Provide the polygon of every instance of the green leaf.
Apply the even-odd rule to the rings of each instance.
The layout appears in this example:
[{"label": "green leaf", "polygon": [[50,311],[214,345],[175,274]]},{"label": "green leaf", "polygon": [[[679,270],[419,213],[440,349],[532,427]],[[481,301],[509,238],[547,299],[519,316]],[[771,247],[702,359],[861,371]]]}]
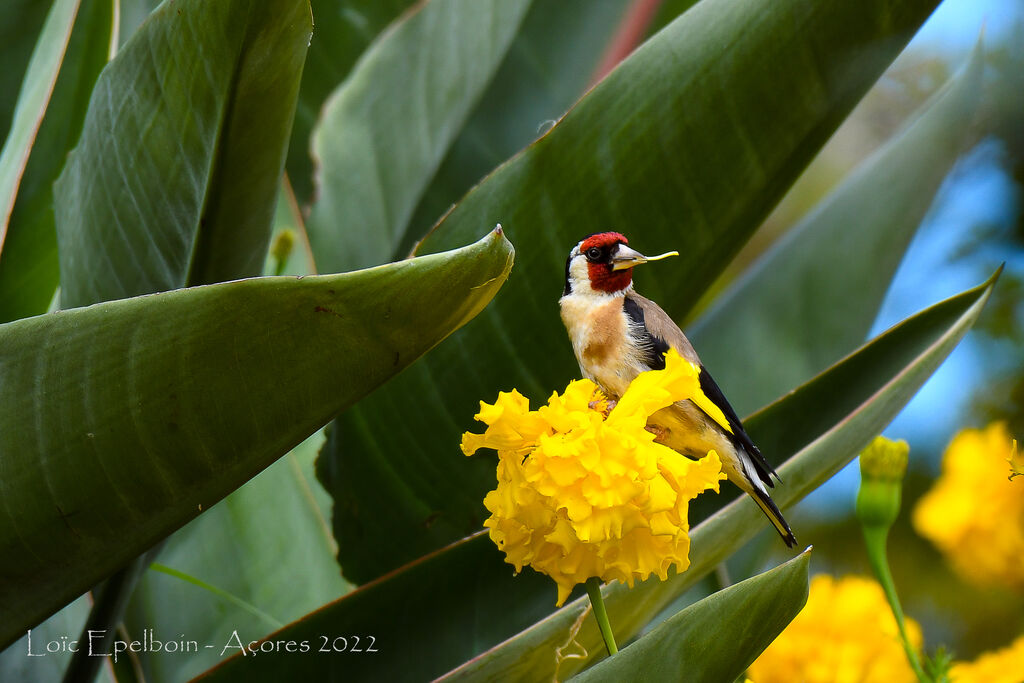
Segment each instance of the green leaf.
[{"label": "green leaf", "polygon": [[[981,88],[984,58],[979,48],[966,67],[916,112],[910,124],[868,159],[716,301],[712,309],[692,329],[691,340],[740,415],[753,410],[814,375],[859,345],[867,335],[902,257],[942,181],[966,144]],[[750,364],[735,363],[736,358],[754,359]],[[757,373],[757,382],[750,381],[750,372]]]},{"label": "green leaf", "polygon": [[479,242],[456,251],[344,275],[250,279],[104,303],[0,325],[0,463],[5,474],[0,480],[0,575],[0,647],[96,582],[237,488],[345,408],[402,369],[482,309],[505,280],[511,268],[513,249],[497,229]]},{"label": "green leaf", "polygon": [[[792,506],[845,466],[903,407],[972,326],[991,293],[998,272],[988,282],[942,302],[902,322],[822,374],[744,421],[754,440],[772,454],[793,454],[778,471],[783,482],[771,494],[782,510]],[[605,593],[606,604],[618,638],[624,641],[635,635],[670,603],[767,526],[763,515],[752,501],[743,495],[697,526],[691,534],[690,568],[665,582],[651,580],[637,584],[632,590],[615,583]],[[579,599],[452,672],[445,680],[539,680],[549,678],[558,666],[552,653],[587,605]],[[585,621],[575,640],[591,654],[603,651],[597,626]],[[558,675],[565,676],[584,668],[587,659],[563,661]]]},{"label": "green leaf", "polygon": [[810,555],[809,549],[778,567],[724,589],[678,612],[650,632],[612,657],[607,658],[573,678],[573,682],[600,681],[621,681],[711,683],[736,680],[801,611],[808,597],[808,574]]},{"label": "green leaf", "polygon": [[[245,604],[260,612],[273,615],[272,623],[286,622],[340,596],[349,590],[334,559],[338,550],[330,529],[330,497],[315,478],[313,463],[324,436],[320,430],[296,448],[164,541],[159,562],[231,595],[227,601],[193,585],[156,573],[145,574],[134,592],[124,620],[126,631],[137,636],[149,629],[157,633],[186,633],[200,641],[217,643],[236,630],[247,643],[272,629],[261,616],[254,621],[253,612],[238,605]],[[153,680],[185,680],[219,662],[221,647],[204,648],[186,658],[140,652],[137,663]],[[296,228],[294,208],[284,189],[276,210],[275,229]],[[311,275],[304,263],[307,252],[298,237],[287,275]]]},{"label": "green leaf", "polygon": [[475,104],[496,71],[530,4],[530,0],[435,0],[420,6],[400,21],[369,49],[340,89],[327,101],[321,122],[312,135],[313,154],[318,163],[317,180],[318,198],[306,223],[319,272],[338,272],[390,261],[420,197]]},{"label": "green leaf", "polygon": [[[148,134],[124,142],[130,160],[116,159],[116,173],[133,172],[138,159],[157,160],[153,165],[160,174],[180,172],[181,160],[168,156],[167,141],[179,138],[182,151],[189,144],[190,132],[181,119],[217,136],[204,148],[197,150],[201,168],[193,175],[208,174],[200,183],[191,178],[186,191],[166,196],[160,182],[150,175],[151,186],[140,186],[127,207],[136,213],[169,218],[161,203],[202,206],[203,215],[191,229],[186,221],[153,226],[140,219],[117,230],[136,256],[156,243],[164,243],[160,259],[115,258],[103,272],[94,269],[80,279],[65,278],[62,291],[64,302],[92,301],[90,288],[100,282],[101,300],[149,292],[152,288],[134,289],[136,282],[158,282],[167,275],[166,262],[189,263],[183,284],[200,284],[261,272],[246,261],[263,258],[270,225],[262,214],[274,207],[263,194],[250,203],[245,193],[277,186],[309,29],[309,9],[303,2],[261,8],[272,13],[260,15],[247,3],[228,4],[223,21],[238,26],[236,34],[216,32],[216,22],[198,25],[199,37],[190,36],[189,19],[209,20],[188,3],[154,14],[133,40],[154,41],[166,49],[136,48],[131,41],[107,73],[106,87],[147,90],[139,99],[119,99],[115,106],[107,100],[90,109],[96,129],[143,124]],[[93,608],[106,622],[90,620],[90,629],[111,628],[121,620],[123,608],[150,559],[141,558],[109,580],[117,589],[104,586]],[[73,228],[79,243],[93,245],[95,258],[108,259],[109,225],[84,221]],[[98,192],[84,200],[97,215],[124,214],[124,197]],[[186,51],[217,62],[213,68],[200,68],[181,54]],[[81,652],[73,664],[80,673],[97,662]],[[277,481],[274,502],[291,511],[284,499],[288,489]],[[166,239],[168,226],[191,232],[189,239]],[[175,542],[200,547],[204,538],[189,538],[191,530]],[[168,107],[168,101],[190,108],[187,112]],[[175,613],[189,613],[186,604],[177,604]],[[215,528],[219,512],[204,528]],[[235,529],[231,537],[244,537],[244,530]],[[213,166],[202,168],[204,154]],[[76,218],[84,210],[73,205]],[[173,88],[188,88],[183,96]]]},{"label": "green leaf", "polygon": [[[390,680],[408,676],[407,662],[413,657],[422,678],[433,677],[466,661],[446,677],[455,680],[549,680],[557,673],[560,680],[583,668],[584,662],[566,656],[580,652],[570,635],[588,603],[585,596],[517,634],[524,622],[552,612],[557,589],[551,580],[529,569],[515,578],[487,534],[482,532],[408,564],[273,634],[267,640],[303,640],[320,633],[356,633],[373,635],[390,652],[401,656],[346,660],[346,673],[356,679],[373,675]],[[975,320],[990,291],[991,282],[920,313],[869,344],[821,377],[784,397],[751,420],[759,437],[780,453],[799,453],[779,471],[787,483],[796,478],[800,486],[778,489],[775,498],[791,506],[841,467],[892,418]],[[758,508],[744,497],[692,531],[690,570],[663,583],[655,579],[628,589],[618,583],[605,590],[618,640],[624,643],[670,603],[767,525]],[[332,671],[330,657],[316,662],[289,656],[261,656],[257,659],[237,655],[206,675],[212,680],[279,680],[300,670],[303,678],[314,680]],[[576,640],[590,653],[604,652],[597,628],[588,615]],[[493,488],[494,458],[477,457],[490,470]],[[819,412],[827,417],[815,421],[807,417]],[[773,423],[780,422],[778,430],[770,432]]]},{"label": "green leaf", "polygon": [[[318,503],[312,464],[323,438],[319,432],[238,490],[170,537],[160,554],[159,563],[210,584],[270,615],[276,622],[287,623],[346,593],[350,589],[334,560],[335,548],[327,516]],[[254,619],[250,611],[183,580],[152,571],[145,574],[135,591],[124,621],[128,632],[137,635],[147,628],[158,634],[187,634],[189,639],[218,645],[183,657],[151,656],[142,660],[149,680],[187,680],[221,661],[221,644],[236,630],[243,642],[250,642],[275,629],[264,620]]]},{"label": "green leaf", "polygon": [[8,135],[15,110],[18,103],[19,90],[23,82],[29,62],[48,13],[53,3],[41,2],[37,0],[6,0],[0,7],[0,43],[4,48],[0,53],[0,137],[4,138]]},{"label": "green leaf", "polygon": [[[139,653],[138,662],[150,680],[186,680],[219,661],[222,641],[236,630],[247,643],[272,629],[262,617],[254,619],[251,610],[239,607],[240,602],[273,616],[274,623],[287,622],[349,591],[335,560],[337,546],[330,531],[330,497],[315,478],[313,463],[324,436],[320,430],[282,458],[164,541],[159,562],[231,594],[228,601],[186,582],[153,572],[144,575],[133,593],[124,621],[125,630],[136,638],[148,628],[157,633],[187,633],[193,639],[216,644],[185,657],[167,657],[157,653]],[[286,197],[279,198],[276,221],[295,227],[293,214]],[[307,251],[296,242],[292,259],[297,267],[288,269],[288,275],[311,274],[301,266]]]},{"label": "green leaf", "polygon": [[[229,650],[235,655],[200,678],[204,681],[279,681],[284,677],[294,680],[325,680],[336,665],[339,657],[343,657],[346,680],[429,680],[479,652],[482,643],[494,643],[530,625],[550,611],[554,601],[554,587],[548,578],[530,571],[516,577],[488,538],[483,534],[461,541],[364,586],[272,634],[267,639],[310,643],[310,651],[299,656],[263,654],[254,657]],[[353,636],[360,638],[358,647],[376,649],[365,654],[332,652],[334,636],[347,636],[349,648],[357,646]],[[534,595],[544,595],[544,600],[520,601],[525,589]],[[331,636],[323,653],[324,636]]]},{"label": "green leaf", "polygon": [[629,5],[619,0],[560,0],[556,2],[533,2],[502,64],[426,190],[393,253],[393,258],[403,257],[455,203],[494,168],[536,139],[568,110],[590,84],[599,61]]},{"label": "green leaf", "polygon": [[0,258],[0,322],[45,313],[54,296],[59,280],[59,266],[53,207],[53,182],[63,167],[68,152],[78,139],[86,112],[90,93],[98,75],[108,60],[113,27],[112,0],[82,0],[60,71],[18,188]]},{"label": "green leaf", "polygon": [[[854,4],[790,0],[768,3],[704,0],[642,46],[592,90],[549,132],[477,185],[419,246],[423,254],[456,242],[481,220],[498,221],[522,238],[517,276],[481,318],[413,369],[342,417],[336,425],[345,449],[321,460],[318,472],[336,501],[334,527],[346,576],[358,582],[374,577],[478,529],[485,514],[481,502],[494,474],[483,460],[467,462],[456,446],[481,401],[513,387],[538,400],[566,384],[578,369],[557,311],[567,252],[584,234],[613,226],[627,232],[636,248],[657,251],[678,247],[683,255],[670,264],[637,273],[637,290],[659,301],[679,319],[721,270],[858,99],[937,3],[933,0],[876,0]],[[387,430],[388,414],[408,414],[407,430]],[[421,401],[421,396],[444,396],[443,400]]]},{"label": "green leaf", "polygon": [[[198,0],[179,0],[156,9],[98,78],[81,138],[56,186],[56,211],[61,263],[62,306],[73,307],[109,299],[260,274],[262,268],[281,169],[311,27],[308,0],[229,0],[211,3]],[[115,278],[110,276],[111,264],[119,264]]]},{"label": "green leaf", "polygon": [[358,58],[383,29],[409,7],[415,4],[415,0],[311,0],[314,23],[314,31],[303,70],[298,102],[286,163],[286,169],[300,205],[305,205],[313,198],[313,165],[310,155],[310,138],[326,99],[343,81]]},{"label": "green leaf", "polygon": [[10,129],[7,134],[0,157],[0,249],[4,245],[10,215],[13,209],[20,181],[29,157],[32,146],[44,116],[72,31],[81,0],[55,0],[41,32],[22,84]]},{"label": "green leaf", "polygon": [[[496,164],[539,135],[536,127],[548,120],[559,118],[584,88],[603,45],[622,12],[622,3],[585,0],[564,0],[557,3],[533,3],[498,72],[434,178],[391,256],[399,259],[451,203]],[[380,552],[382,562],[389,564],[390,545],[379,540],[365,544],[363,530],[356,527],[352,534],[339,535],[360,546],[342,549],[346,575],[361,582],[376,576],[376,572],[364,572],[362,558]],[[481,518],[476,517],[472,524],[452,529],[443,517],[425,524],[426,533],[405,541],[415,543],[421,554],[478,529]],[[347,437],[328,440],[320,475],[332,477],[335,495],[343,506],[348,488],[361,488],[359,474],[334,476],[325,463],[334,463],[350,442]],[[444,390],[459,392],[458,376],[442,371],[454,381]],[[334,426],[331,434],[347,434],[345,426]],[[432,510],[417,509],[414,514],[429,518]],[[391,486],[403,484],[389,476]],[[437,388],[425,387],[433,394]],[[343,462],[337,472],[344,472]],[[416,551],[409,549],[409,558]]]}]

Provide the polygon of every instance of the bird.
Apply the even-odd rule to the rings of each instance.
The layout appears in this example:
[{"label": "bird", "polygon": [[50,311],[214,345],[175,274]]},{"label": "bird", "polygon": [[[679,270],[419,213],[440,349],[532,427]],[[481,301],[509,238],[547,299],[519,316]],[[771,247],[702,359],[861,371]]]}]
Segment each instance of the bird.
[{"label": "bird", "polygon": [[721,390],[704,366],[684,333],[656,303],[638,294],[632,285],[632,269],[636,266],[679,254],[673,251],[650,258],[629,247],[627,237],[612,231],[589,234],[572,248],[566,261],[564,290],[559,302],[561,315],[582,374],[595,383],[613,401],[622,396],[632,380],[642,372],[665,368],[665,353],[671,348],[698,367],[700,388],[710,402],[720,409],[725,422],[718,422],[689,399],[680,401],[653,414],[646,425],[656,436],[655,440],[690,458],[702,458],[712,449],[718,453],[727,477],[754,500],[789,547],[794,547],[797,542],[792,530],[768,492],[778,475],[753,442]]}]

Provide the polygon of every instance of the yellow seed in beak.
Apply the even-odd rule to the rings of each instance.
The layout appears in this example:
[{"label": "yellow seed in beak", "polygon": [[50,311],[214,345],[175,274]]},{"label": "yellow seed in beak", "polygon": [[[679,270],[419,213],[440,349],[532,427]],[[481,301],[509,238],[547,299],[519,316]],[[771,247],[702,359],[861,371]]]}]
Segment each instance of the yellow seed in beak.
[{"label": "yellow seed in beak", "polygon": [[661,260],[670,257],[679,255],[678,251],[671,251],[655,256],[645,258],[647,262]]}]

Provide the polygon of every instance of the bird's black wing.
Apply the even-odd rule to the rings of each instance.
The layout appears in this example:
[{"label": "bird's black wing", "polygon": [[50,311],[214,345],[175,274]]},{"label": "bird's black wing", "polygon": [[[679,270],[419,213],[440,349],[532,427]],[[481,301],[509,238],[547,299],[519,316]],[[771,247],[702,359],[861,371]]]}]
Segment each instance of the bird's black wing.
[{"label": "bird's black wing", "polygon": [[779,477],[746,432],[735,411],[729,403],[720,388],[702,364],[701,364],[699,378],[700,388],[710,401],[716,405],[723,413],[732,431],[733,440],[749,454],[760,478],[766,485],[773,486],[771,475]]},{"label": "bird's black wing", "polygon": [[[735,411],[729,403],[720,388],[703,365],[698,363],[700,368],[699,381],[701,390],[723,413],[732,432],[730,436],[736,445],[748,453],[760,479],[768,486],[774,486],[770,476],[779,477],[746,432]],[[631,332],[645,354],[645,363],[650,369],[659,370],[665,368],[665,354],[670,348],[669,342],[653,333],[646,323],[644,310],[634,297],[626,295],[623,302],[624,312],[633,324]],[[683,333],[677,332],[681,338]]]},{"label": "bird's black wing", "polygon": [[661,370],[666,367],[665,354],[670,348],[669,342],[652,333],[646,324],[644,312],[636,300],[629,296],[625,296],[623,300],[623,308],[628,318],[633,324],[631,333],[645,354],[644,359],[645,364],[652,370]]}]

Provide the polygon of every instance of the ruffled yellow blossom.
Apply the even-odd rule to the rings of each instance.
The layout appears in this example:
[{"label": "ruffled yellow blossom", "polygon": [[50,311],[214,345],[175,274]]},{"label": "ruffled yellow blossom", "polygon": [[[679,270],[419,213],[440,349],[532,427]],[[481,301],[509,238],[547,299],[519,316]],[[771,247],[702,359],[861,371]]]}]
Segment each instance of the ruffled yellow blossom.
[{"label": "ruffled yellow blossom", "polygon": [[1019,683],[1024,680],[1024,634],[1007,647],[996,651],[985,653],[972,662],[957,662],[953,664],[949,672],[952,683]]},{"label": "ruffled yellow blossom", "polygon": [[572,381],[561,396],[556,391],[544,406],[531,412],[528,400],[515,390],[500,393],[495,404],[482,403],[476,419],[489,425],[483,434],[465,433],[461,449],[469,456],[482,447],[498,450],[497,487],[483,500],[492,516],[483,523],[517,572],[527,565],[552,577],[558,585],[557,606],[563,603],[575,585],[593,577],[632,584],[655,574],[664,580],[671,566],[682,572],[689,566],[688,502],[704,490],[717,490],[723,478],[719,456],[713,451],[700,460],[691,460],[654,441],[656,435],[645,429],[649,415],[679,400],[701,397],[697,367],[671,350],[666,357],[666,369],[640,374],[609,413],[600,389],[590,380]]},{"label": "ruffled yellow blossom", "polygon": [[955,568],[965,579],[978,584],[996,583],[1019,590],[1024,589],[1024,480],[1007,480],[1006,462],[1012,459],[1011,439],[1005,424],[997,421],[983,430],[968,429],[957,433],[944,454],[941,475],[933,488],[922,498],[914,509],[913,522],[915,529],[939,548]]},{"label": "ruffled yellow blossom", "polygon": [[[827,575],[818,575],[812,579],[807,603],[800,613],[749,668],[750,680],[759,683],[790,683],[797,680],[806,683],[914,683],[918,680],[908,662],[899,637],[896,622],[878,583],[866,577],[848,576],[837,580]],[[922,643],[921,629],[916,622],[907,618],[906,625],[911,643],[919,650]]]}]

